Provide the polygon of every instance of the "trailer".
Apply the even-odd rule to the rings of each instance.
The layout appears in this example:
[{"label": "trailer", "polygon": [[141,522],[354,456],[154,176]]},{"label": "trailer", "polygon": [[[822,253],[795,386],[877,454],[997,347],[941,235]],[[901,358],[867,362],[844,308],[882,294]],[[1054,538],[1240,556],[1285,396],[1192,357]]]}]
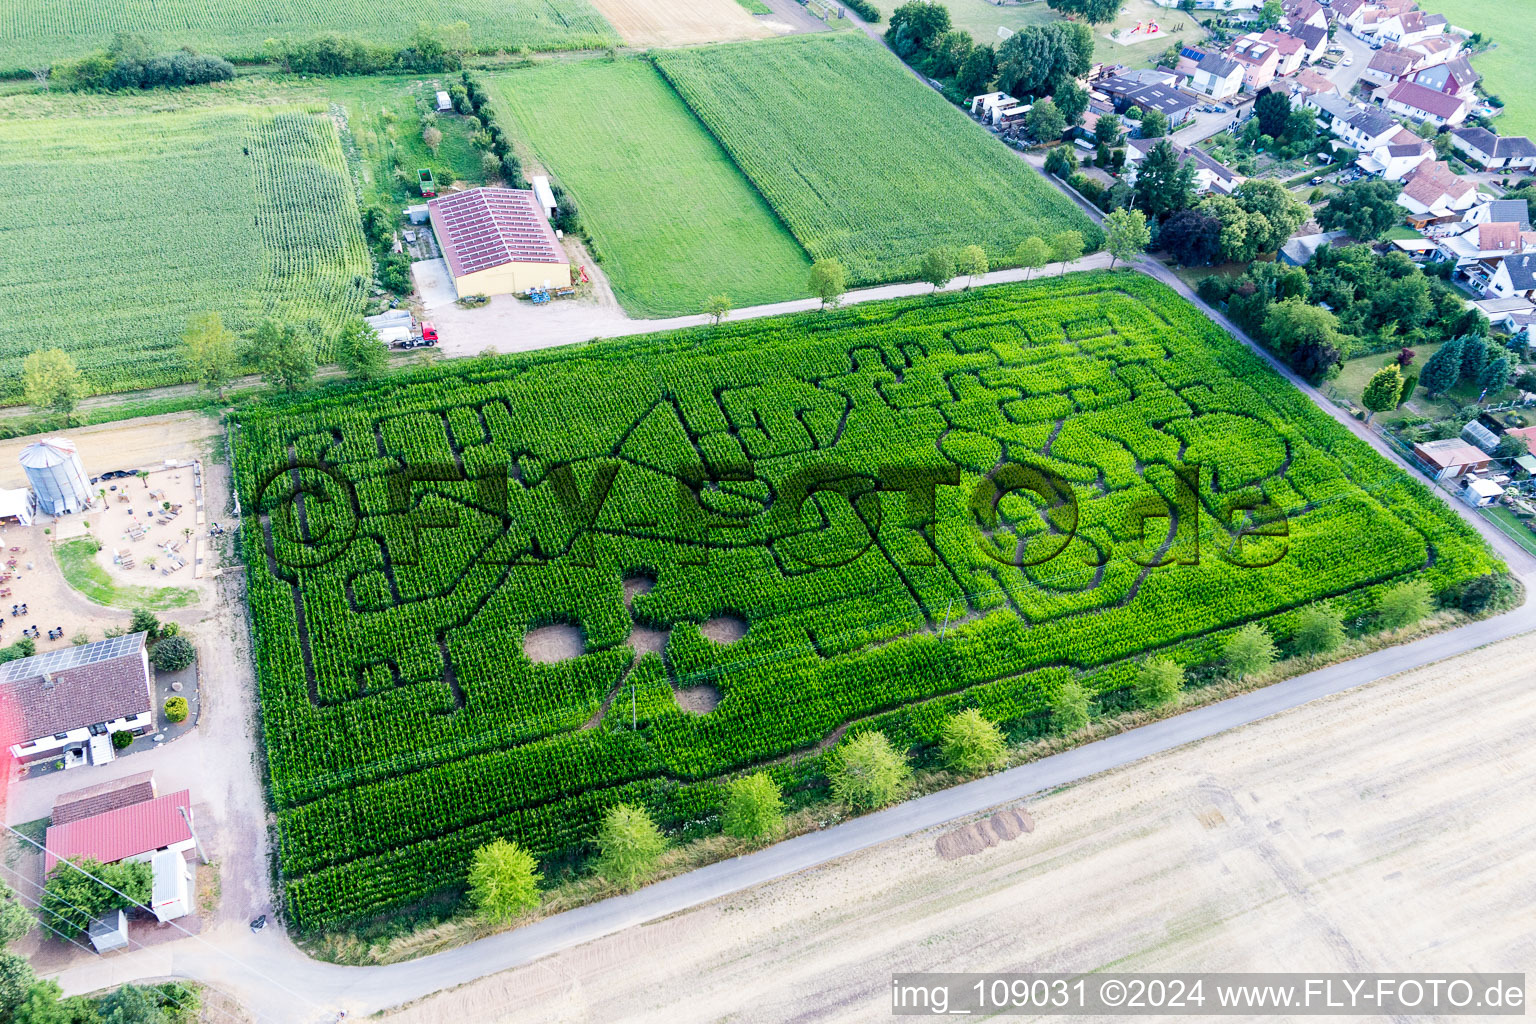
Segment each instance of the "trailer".
[{"label": "trailer", "polygon": [[427,198],[435,197],[437,193],[434,176],[430,168],[422,168],[418,170],[418,178],[421,195]]},{"label": "trailer", "polygon": [[414,319],[408,310],[398,309],[389,311],[373,316],[364,318],[365,324],[374,330],[381,342],[393,345],[412,339],[414,335]]}]

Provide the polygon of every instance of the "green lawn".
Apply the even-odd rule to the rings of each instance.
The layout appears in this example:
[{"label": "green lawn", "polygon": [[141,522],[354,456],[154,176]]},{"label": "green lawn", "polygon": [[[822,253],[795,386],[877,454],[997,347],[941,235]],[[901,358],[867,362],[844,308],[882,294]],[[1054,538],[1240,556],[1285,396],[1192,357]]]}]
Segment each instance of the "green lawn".
[{"label": "green lawn", "polygon": [[651,65],[638,59],[551,63],[485,78],[499,108],[513,115],[520,138],[558,181],[571,192],[619,300],[631,314],[655,317],[699,311],[708,296],[724,292],[738,307],[805,296],[810,260],[736,166]]},{"label": "green lawn", "polygon": [[155,588],[119,584],[94,559],[99,546],[93,538],[80,537],[58,543],[54,548],[56,559],[67,583],[90,600],[109,607],[129,609],[142,608],[157,610],[184,607],[197,603],[199,596],[195,590],[175,587]]},{"label": "green lawn", "polygon": [[1423,234],[1404,224],[1398,224],[1391,227],[1383,237],[1387,240],[1415,240],[1423,238]]},{"label": "green lawn", "polygon": [[1491,519],[1495,520],[1514,541],[1533,555],[1536,555],[1536,533],[1532,532],[1526,521],[1521,519],[1504,507],[1490,507],[1483,510]]},{"label": "green lawn", "polygon": [[1425,0],[1420,6],[1428,12],[1445,14],[1452,24],[1493,37],[1495,45],[1491,50],[1473,57],[1473,67],[1484,76],[1483,86],[1485,90],[1500,97],[1507,106],[1494,123],[1500,135],[1536,135],[1536,33],[1531,32],[1529,21],[1522,30],[1519,22],[1536,13],[1529,0]]}]

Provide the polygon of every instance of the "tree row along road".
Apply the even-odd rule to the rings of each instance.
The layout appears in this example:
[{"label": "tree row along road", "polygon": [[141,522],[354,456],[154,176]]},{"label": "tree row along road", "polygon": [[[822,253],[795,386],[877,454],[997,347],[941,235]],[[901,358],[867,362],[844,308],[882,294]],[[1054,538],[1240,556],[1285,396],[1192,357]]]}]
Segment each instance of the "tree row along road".
[{"label": "tree row along road", "polygon": [[[552,916],[532,924],[410,962],[380,967],[347,967],[309,959],[273,927],[255,936],[236,926],[90,963],[56,976],[67,994],[88,992],[129,981],[168,976],[187,977],[219,987],[239,997],[262,1022],[329,1021],[340,1008],[358,1016],[399,1005],[801,871],[891,840],[1091,777],[1349,689],[1536,630],[1536,601],[1510,613],[1304,674],[1240,696],[1202,707],[769,847],[761,851],[701,868],[624,895]],[[1528,589],[1536,584],[1536,571],[1522,577]]]}]

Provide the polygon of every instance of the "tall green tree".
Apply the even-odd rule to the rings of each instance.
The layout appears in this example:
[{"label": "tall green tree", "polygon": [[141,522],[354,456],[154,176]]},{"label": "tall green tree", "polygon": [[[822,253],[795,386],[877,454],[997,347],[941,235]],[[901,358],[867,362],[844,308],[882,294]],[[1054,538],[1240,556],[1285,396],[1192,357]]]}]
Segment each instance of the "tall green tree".
[{"label": "tall green tree", "polygon": [[961,711],[949,717],[941,729],[940,748],[946,764],[956,771],[966,774],[977,774],[999,766],[1006,758],[1006,744],[999,728],[973,708]]},{"label": "tall green tree", "polygon": [[630,888],[652,873],[666,845],[665,839],[644,808],[621,803],[609,809],[600,826],[597,838],[599,853],[596,864],[598,873],[621,887]]},{"label": "tall green tree", "polygon": [[488,920],[504,923],[540,903],[539,882],[543,879],[534,857],[515,843],[504,839],[497,839],[474,850],[467,878],[470,898],[477,911]]},{"label": "tall green tree", "polygon": [[1074,81],[1067,81],[1057,87],[1052,98],[1056,106],[1061,113],[1068,127],[1074,127],[1081,124],[1089,104],[1089,93]]},{"label": "tall green tree", "polygon": [[1113,146],[1119,141],[1123,131],[1123,123],[1118,115],[1106,113],[1100,115],[1094,129],[1094,139],[1097,144],[1103,146]]},{"label": "tall green tree", "polygon": [[1513,370],[1513,364],[1509,353],[1500,353],[1487,359],[1479,372],[1478,381],[1479,385],[1486,390],[1489,396],[1497,396],[1509,386]]},{"label": "tall green tree", "polygon": [[783,830],[784,822],[782,793],[777,783],[764,771],[732,780],[727,789],[726,801],[721,816],[722,830],[728,835],[743,839],[763,839],[775,837]]},{"label": "tall green tree", "polygon": [[1140,136],[1145,139],[1157,139],[1162,138],[1168,134],[1169,125],[1167,116],[1160,110],[1154,108],[1144,111],[1140,124]]},{"label": "tall green tree", "polygon": [[79,400],[85,396],[87,388],[84,378],[71,358],[62,350],[54,348],[31,352],[23,361],[22,376],[23,396],[26,403],[41,412],[50,412],[64,415],[67,424]]},{"label": "tall green tree", "polygon": [[1488,358],[1488,349],[1486,341],[1482,335],[1468,335],[1462,339],[1460,380],[1469,383],[1475,383],[1479,381],[1484,365]]},{"label": "tall green tree", "polygon": [[904,755],[894,749],[887,738],[881,732],[865,732],[851,739],[846,739],[834,750],[828,771],[832,790],[837,799],[855,808],[872,808],[884,806],[897,800],[905,791],[912,772]]},{"label": "tall green tree", "polygon": [[1171,143],[1165,140],[1154,145],[1137,168],[1133,194],[1133,203],[1148,216],[1161,222],[1174,213],[1188,209],[1193,205],[1195,194],[1195,169],[1192,161],[1181,160]]},{"label": "tall green tree", "polygon": [[0,949],[0,1020],[12,1021],[18,1009],[26,999],[37,979],[30,962],[24,957],[7,949]]},{"label": "tall green tree", "polygon": [[1327,231],[1342,230],[1361,242],[1373,241],[1381,237],[1405,215],[1406,211],[1397,205],[1396,199],[1401,190],[1399,184],[1373,179],[1353,182],[1331,196],[1328,203],[1317,214],[1318,223]]},{"label": "tall green tree", "polygon": [[313,343],[295,325],[269,318],[263,320],[251,336],[248,351],[248,361],[257,367],[264,381],[271,387],[290,392],[301,390],[312,381],[316,369]]},{"label": "tall green tree", "polygon": [[1061,21],[1026,27],[1008,38],[997,49],[996,88],[1016,96],[1039,96],[1051,94],[1059,87],[1086,74],[1091,66],[1094,46],[1093,33],[1086,24]]},{"label": "tall green tree", "polygon": [[1151,237],[1146,217],[1141,210],[1121,208],[1111,211],[1106,217],[1104,223],[1106,237],[1105,248],[1111,255],[1111,270],[1116,261],[1131,263],[1150,245]]},{"label": "tall green tree", "polygon": [[1058,233],[1052,237],[1051,243],[1053,262],[1070,263],[1081,258],[1084,252],[1085,244],[1081,232],[1069,229]]},{"label": "tall green tree", "polygon": [[1026,280],[1033,271],[1042,267],[1050,260],[1051,252],[1046,242],[1038,236],[1030,236],[1020,243],[1015,254],[1015,260],[1022,268],[1026,269]]},{"label": "tall green tree", "polygon": [[961,63],[956,75],[956,87],[963,95],[975,95],[987,91],[996,72],[996,53],[991,45],[974,47]]},{"label": "tall green tree", "polygon": [[335,347],[337,362],[353,379],[366,380],[380,376],[386,370],[388,359],[388,350],[374,329],[360,318],[353,317],[343,324],[337,338]]},{"label": "tall green tree", "polygon": [[1276,138],[1283,134],[1292,108],[1289,96],[1277,91],[1268,91],[1258,96],[1253,107],[1253,114],[1259,125],[1260,133]]},{"label": "tall green tree", "polygon": [[1371,414],[1389,411],[1397,407],[1403,386],[1403,379],[1395,361],[1383,367],[1370,378],[1363,391],[1362,403]]},{"label": "tall green tree", "polygon": [[1091,24],[1103,24],[1113,21],[1119,14],[1126,0],[1047,0],[1048,6],[1065,14],[1076,15]]},{"label": "tall green tree", "polygon": [[205,389],[215,392],[221,402],[224,397],[224,390],[235,374],[238,356],[236,336],[224,326],[221,316],[216,311],[190,316],[183,338],[184,355],[196,378]]},{"label": "tall green tree", "polygon": [[915,0],[911,0],[895,9],[891,14],[885,38],[895,52],[904,59],[922,51],[928,51],[951,26],[949,10],[941,4],[931,4]]},{"label": "tall green tree", "polygon": [[821,300],[822,308],[838,305],[847,289],[846,272],[841,262],[831,257],[825,257],[814,262],[811,269],[809,284],[810,292]]},{"label": "tall green tree", "polygon": [[919,267],[919,279],[932,285],[935,291],[949,283],[955,275],[955,265],[954,256],[948,248],[938,247],[928,251],[924,256]]},{"label": "tall green tree", "polygon": [[1463,339],[1453,338],[1441,346],[1425,363],[1420,374],[1419,383],[1431,397],[1438,396],[1456,385],[1460,377]]},{"label": "tall green tree", "polygon": [[1051,142],[1061,138],[1067,127],[1066,118],[1051,99],[1043,99],[1035,102],[1026,116],[1025,123],[1027,131],[1030,137],[1040,142]]},{"label": "tall green tree", "polygon": [[0,882],[0,946],[5,946],[23,937],[34,928],[37,922],[30,911],[22,904],[14,890]]},{"label": "tall green tree", "polygon": [[148,862],[121,862],[107,866],[89,859],[80,859],[73,865],[60,863],[48,877],[40,903],[41,912],[53,929],[70,937],[78,937],[85,934],[93,918],[109,910],[147,904],[150,900],[152,875]]},{"label": "tall green tree", "polygon": [[979,245],[972,244],[963,247],[956,253],[955,266],[957,274],[965,276],[967,279],[966,290],[972,286],[976,277],[985,275],[989,271],[990,267],[986,251]]},{"label": "tall green tree", "polygon": [[1276,657],[1276,649],[1272,638],[1266,628],[1260,623],[1250,622],[1241,627],[1229,640],[1225,648],[1224,659],[1230,674],[1236,679],[1240,680],[1263,671],[1273,663]]}]

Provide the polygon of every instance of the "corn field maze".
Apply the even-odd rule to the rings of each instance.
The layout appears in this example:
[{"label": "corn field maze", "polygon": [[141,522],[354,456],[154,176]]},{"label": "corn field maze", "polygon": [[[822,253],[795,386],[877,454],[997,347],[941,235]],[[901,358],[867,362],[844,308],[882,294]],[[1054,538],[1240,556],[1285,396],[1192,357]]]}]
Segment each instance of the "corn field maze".
[{"label": "corn field maze", "polygon": [[1048,729],[1055,694],[1076,679],[1100,702],[1124,693],[1149,651],[1192,665],[1212,663],[1240,624],[1262,619],[1283,642],[1304,606],[1327,599],[1348,617],[1370,613],[1383,586],[1422,577],[1440,592],[1497,565],[1472,529],[1165,287],[1139,275],[1101,273],[607,342],[576,350],[464,362],[310,397],[276,398],[240,413],[234,442],[261,703],[287,912],[305,930],[376,916],[462,885],[472,850],[495,837],[511,837],[545,859],[586,850],[605,807],[640,802],[671,829],[709,821],[732,774],[764,766],[788,787],[819,778],[822,754],[849,732],[880,728],[901,748],[932,744],[946,715],[966,706],[1010,727]]}]

